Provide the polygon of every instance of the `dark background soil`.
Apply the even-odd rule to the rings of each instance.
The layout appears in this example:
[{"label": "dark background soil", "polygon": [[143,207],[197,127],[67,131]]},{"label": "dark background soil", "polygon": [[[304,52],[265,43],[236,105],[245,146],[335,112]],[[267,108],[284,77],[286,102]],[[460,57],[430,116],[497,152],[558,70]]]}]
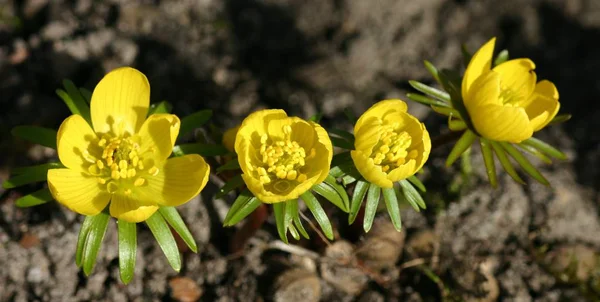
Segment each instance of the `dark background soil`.
[{"label": "dark background soil", "polygon": [[[242,254],[231,254],[229,242],[237,229],[219,226],[233,198],[213,199],[219,180],[215,176],[201,195],[180,209],[199,245],[199,253],[184,252],[184,267],[179,275],[170,268],[148,230],[140,224],[138,257],[135,278],[127,287],[119,281],[115,226],[111,223],[93,275],[87,279],[74,264],[74,251],[82,218],[53,203],[29,209],[16,209],[14,199],[37,188],[30,186],[7,192],[0,189],[0,301],[170,301],[215,301],[441,301],[600,301],[600,220],[598,216],[600,175],[600,1],[596,0],[447,0],[212,0],[183,1],[2,0],[0,6],[0,182],[5,180],[13,167],[55,160],[54,152],[10,137],[10,128],[23,123],[56,128],[70,113],[54,92],[65,77],[90,90],[107,71],[122,65],[134,66],[146,74],[151,82],[153,102],[168,100],[174,104],[174,113],[181,116],[206,108],[214,110],[213,124],[220,127],[236,126],[248,113],[261,108],[284,108],[289,114],[307,117],[322,111],[324,125],[349,128],[342,111],[347,107],[358,115],[379,99],[405,96],[410,78],[432,83],[421,62],[426,59],[440,67],[460,68],[462,42],[473,50],[493,36],[498,36],[498,48],[509,48],[512,57],[530,57],[536,62],[538,77],[555,81],[561,95],[561,112],[574,114],[571,122],[545,130],[537,135],[566,151],[569,161],[539,166],[552,184],[552,189],[533,183],[522,187],[503,175],[498,190],[489,188],[478,149],[473,151],[473,173],[463,177],[457,165],[449,169],[442,165],[449,148],[436,149],[425,170],[428,209],[418,214],[410,208],[403,208],[403,233],[390,232],[387,216],[382,217],[367,237],[357,228],[346,226],[346,218],[337,211],[331,211],[339,238],[329,247],[315,236],[290,250],[278,245],[275,228],[270,221],[247,242]],[[426,122],[432,137],[446,130],[443,120],[418,104],[410,103],[410,111]]]}]

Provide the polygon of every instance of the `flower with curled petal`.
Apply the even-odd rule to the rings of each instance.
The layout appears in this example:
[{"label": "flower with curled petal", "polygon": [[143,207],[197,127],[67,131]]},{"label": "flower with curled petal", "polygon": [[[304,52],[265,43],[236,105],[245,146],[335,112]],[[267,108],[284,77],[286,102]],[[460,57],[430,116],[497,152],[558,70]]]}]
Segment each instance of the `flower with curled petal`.
[{"label": "flower with curled petal", "polygon": [[210,168],[200,155],[191,155],[169,158],[179,132],[180,121],[177,116],[170,114],[155,114],[147,117],[150,98],[150,86],[145,75],[133,68],[125,67],[113,70],[104,77],[94,89],[91,100],[91,126],[79,115],[73,115],[64,120],[59,129],[57,137],[57,150],[60,161],[67,168],[48,170],[48,187],[56,200],[75,212],[85,215],[97,215],[109,205],[110,216],[129,222],[140,222],[145,220],[157,211],[160,206],[176,206],[187,202],[201,191],[207,183]]},{"label": "flower with curled petal", "polygon": [[246,117],[238,130],[235,141],[235,149],[242,172],[242,177],[248,188],[260,201],[267,203],[276,203],[294,199],[311,189],[315,185],[321,183],[328,175],[333,154],[333,147],[327,132],[318,124],[295,117],[288,117],[284,110],[270,109],[255,112]]}]

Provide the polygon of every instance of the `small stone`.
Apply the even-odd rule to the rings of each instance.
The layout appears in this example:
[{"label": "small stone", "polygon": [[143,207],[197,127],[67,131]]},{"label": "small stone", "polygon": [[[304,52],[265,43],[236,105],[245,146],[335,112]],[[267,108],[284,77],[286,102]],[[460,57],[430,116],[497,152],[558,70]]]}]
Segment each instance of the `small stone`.
[{"label": "small stone", "polygon": [[62,39],[72,34],[75,28],[67,23],[58,21],[48,24],[42,31],[42,38],[53,41]]},{"label": "small stone", "polygon": [[177,301],[184,302],[193,302],[199,300],[203,293],[196,283],[196,282],[189,278],[185,277],[175,277],[169,281],[169,285],[171,292],[171,297]]},{"label": "small stone", "polygon": [[275,282],[274,289],[273,300],[276,302],[316,302],[320,300],[321,296],[321,288],[319,280],[315,273],[302,269],[298,268],[288,270],[278,277]]},{"label": "small stone", "polygon": [[39,238],[35,235],[30,233],[25,233],[21,239],[20,239],[19,243],[23,248],[28,249],[39,245],[41,243],[40,242]]}]

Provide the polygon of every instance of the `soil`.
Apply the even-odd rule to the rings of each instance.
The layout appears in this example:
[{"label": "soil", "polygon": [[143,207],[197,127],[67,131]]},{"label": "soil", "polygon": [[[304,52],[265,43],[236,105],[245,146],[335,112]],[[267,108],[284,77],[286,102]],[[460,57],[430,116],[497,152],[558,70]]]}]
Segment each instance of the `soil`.
[{"label": "soil", "polygon": [[[561,95],[561,112],[573,114],[571,121],[535,134],[569,154],[569,160],[548,165],[534,161],[553,186],[549,188],[530,181],[523,187],[502,174],[497,190],[488,186],[479,149],[473,150],[472,173],[462,174],[459,163],[445,169],[444,160],[450,146],[435,149],[424,172],[428,209],[417,213],[409,207],[402,209],[403,233],[391,235],[388,215],[383,213],[367,236],[359,227],[347,225],[345,216],[328,207],[337,231],[335,242],[325,245],[313,231],[311,239],[287,247],[279,243],[272,217],[235,253],[230,252],[237,229],[220,226],[233,197],[213,198],[221,181],[214,175],[203,193],[179,209],[200,246],[197,254],[184,250],[182,272],[173,272],[145,225],[139,224],[137,264],[134,280],[127,286],[119,282],[116,225],[111,223],[92,276],[87,277],[75,266],[74,253],[82,218],[53,202],[26,210],[14,207],[15,198],[39,188],[37,184],[10,191],[0,190],[0,301],[497,301],[600,301],[600,197],[600,77],[600,2],[596,0],[421,0],[198,0],[161,1],[157,0],[109,1],[79,0],[0,0],[0,175],[3,182],[14,167],[56,160],[54,151],[11,138],[9,129],[22,123],[57,128],[69,112],[55,92],[65,77],[90,90],[108,70],[124,65],[135,66],[148,76],[152,89],[152,102],[169,100],[180,117],[202,109],[214,110],[213,124],[224,129],[240,122],[248,113],[261,108],[283,108],[291,115],[306,117],[321,111],[324,125],[350,129],[343,112],[346,108],[358,115],[375,102],[385,98],[405,98],[411,79],[433,83],[422,64],[426,59],[443,68],[461,68],[461,43],[473,50],[493,36],[498,37],[498,49],[508,48],[512,57],[530,57],[536,64],[537,77],[554,81]],[[410,111],[425,122],[433,137],[447,131],[445,120],[419,104],[409,103]]]}]

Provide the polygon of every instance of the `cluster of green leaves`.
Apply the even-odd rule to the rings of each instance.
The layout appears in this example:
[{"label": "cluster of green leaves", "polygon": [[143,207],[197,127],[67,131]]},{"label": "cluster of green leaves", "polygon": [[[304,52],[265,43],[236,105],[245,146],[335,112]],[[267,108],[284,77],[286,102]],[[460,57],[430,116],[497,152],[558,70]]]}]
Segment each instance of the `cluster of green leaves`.
[{"label": "cluster of green leaves", "polygon": [[[549,185],[548,181],[535,167],[523,153],[527,153],[536,157],[546,163],[552,163],[552,158],[562,160],[567,158],[565,154],[548,144],[538,139],[532,137],[518,144],[493,141],[481,137],[477,132],[471,121],[462,99],[461,88],[462,77],[454,70],[439,70],[431,63],[425,60],[424,65],[436,82],[443,90],[438,89],[417,81],[409,81],[410,85],[420,93],[410,93],[406,96],[411,100],[431,107],[435,112],[448,117],[448,128],[452,131],[463,132],[446,159],[446,166],[450,166],[477,141],[481,149],[490,184],[494,187],[498,185],[495,158],[499,161],[502,167],[515,181],[524,184],[524,180],[520,177],[510,158],[527,174],[540,183],[545,185]],[[510,58],[507,50],[503,50],[496,57],[493,63],[494,66],[504,63]],[[571,116],[567,114],[557,115],[550,123],[557,124],[569,120]],[[465,66],[469,63],[471,56],[463,46],[463,54]]]}]

